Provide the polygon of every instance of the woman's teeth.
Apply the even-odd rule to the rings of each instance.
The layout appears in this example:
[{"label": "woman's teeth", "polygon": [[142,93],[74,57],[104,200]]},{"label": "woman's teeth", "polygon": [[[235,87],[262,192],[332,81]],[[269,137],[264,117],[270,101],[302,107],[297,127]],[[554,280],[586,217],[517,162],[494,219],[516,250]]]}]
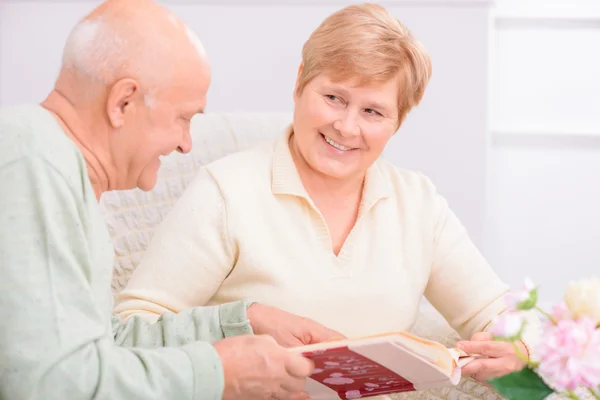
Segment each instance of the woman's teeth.
[{"label": "woman's teeth", "polygon": [[332,146],[340,150],[345,151],[352,150],[352,148],[344,146],[335,142],[326,136],[324,136],[326,142]]}]

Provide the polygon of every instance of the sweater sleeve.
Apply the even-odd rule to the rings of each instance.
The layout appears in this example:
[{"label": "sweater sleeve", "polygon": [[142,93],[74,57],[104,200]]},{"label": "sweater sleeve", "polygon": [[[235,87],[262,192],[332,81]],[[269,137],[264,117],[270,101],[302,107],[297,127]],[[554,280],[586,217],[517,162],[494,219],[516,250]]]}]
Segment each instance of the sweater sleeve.
[{"label": "sweater sleeve", "polygon": [[425,293],[426,297],[435,308],[440,312],[449,323],[463,338],[468,339],[475,333],[484,330],[494,317],[507,309],[503,298],[509,289],[499,278],[470,239],[465,229],[456,216],[450,209],[446,201],[433,188],[433,250],[431,270]]},{"label": "sweater sleeve", "polygon": [[154,323],[143,317],[135,316],[122,324],[119,317],[113,315],[113,333],[117,344],[121,346],[148,347],[178,347],[199,340],[214,342],[227,337],[253,333],[247,318],[247,309],[252,301],[244,300],[221,305],[190,308],[176,314],[169,312],[161,315],[158,320]]},{"label": "sweater sleeve", "polygon": [[95,284],[100,276],[106,280],[106,293],[110,291],[108,271],[93,263],[92,246],[87,237],[85,212],[80,198],[64,176],[45,160],[31,156],[14,160],[0,166],[0,332],[0,399],[69,399],[73,400],[104,399],[151,400],[178,399],[221,399],[224,382],[222,366],[217,351],[207,342],[196,342],[177,348],[137,349],[116,346],[112,338],[108,310],[98,304],[99,289]]},{"label": "sweater sleeve", "polygon": [[158,227],[142,259],[130,278],[126,287],[117,296],[114,312],[126,321],[133,316],[141,316],[151,321],[156,321],[162,313],[180,311],[189,308],[207,304],[235,265],[237,249],[229,237],[224,200],[218,186],[206,168],[201,168],[198,174]]}]

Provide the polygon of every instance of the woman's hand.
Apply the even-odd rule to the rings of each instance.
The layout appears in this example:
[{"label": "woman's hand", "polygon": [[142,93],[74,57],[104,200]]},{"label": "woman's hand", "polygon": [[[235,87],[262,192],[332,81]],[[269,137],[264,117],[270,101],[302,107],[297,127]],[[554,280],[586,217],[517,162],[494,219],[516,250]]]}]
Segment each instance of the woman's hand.
[{"label": "woman's hand", "polygon": [[[520,356],[528,357],[528,349],[521,341],[513,342],[494,341],[491,333],[483,332],[474,334],[471,341],[464,341],[458,342],[456,347],[470,354],[483,356],[470,362],[462,368],[462,375],[482,382],[487,380],[505,375],[523,369],[527,363]],[[517,346],[521,356],[515,351],[515,345]]]},{"label": "woman's hand", "polygon": [[282,310],[277,308],[258,303],[254,303],[247,309],[247,315],[254,333],[258,335],[262,334],[271,335],[282,347],[293,347],[328,341],[338,339],[345,338],[342,334],[326,327],[310,319],[301,317]]}]

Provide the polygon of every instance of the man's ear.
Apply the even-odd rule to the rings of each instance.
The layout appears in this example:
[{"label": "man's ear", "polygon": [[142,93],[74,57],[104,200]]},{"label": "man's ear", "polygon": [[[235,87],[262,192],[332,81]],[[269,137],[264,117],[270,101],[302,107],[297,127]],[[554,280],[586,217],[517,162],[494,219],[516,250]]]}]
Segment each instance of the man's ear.
[{"label": "man's ear", "polygon": [[301,63],[298,69],[297,77],[293,93],[293,100],[296,101],[297,101],[298,97],[298,87],[300,82],[300,78],[302,74],[303,70],[303,64]]},{"label": "man's ear", "polygon": [[109,90],[106,106],[106,111],[110,122],[113,128],[119,128],[123,126],[125,122],[125,114],[128,113],[135,112],[136,102],[143,100],[143,96],[141,92],[140,87],[137,81],[129,78],[125,78],[117,81]]}]

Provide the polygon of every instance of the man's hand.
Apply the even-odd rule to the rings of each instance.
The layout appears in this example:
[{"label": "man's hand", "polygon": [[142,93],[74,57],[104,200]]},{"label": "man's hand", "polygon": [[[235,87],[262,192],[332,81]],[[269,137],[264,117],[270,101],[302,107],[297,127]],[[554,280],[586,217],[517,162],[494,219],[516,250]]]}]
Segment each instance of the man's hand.
[{"label": "man's hand", "polygon": [[521,359],[515,350],[515,344],[519,347],[519,351],[524,355],[527,354],[527,350],[521,342],[511,343],[512,342],[494,341],[491,333],[483,332],[474,334],[471,341],[465,341],[457,343],[458,348],[470,354],[476,354],[487,357],[475,359],[462,368],[462,375],[483,382],[489,379],[499,377],[523,369],[526,365],[525,361]]},{"label": "man's hand", "polygon": [[214,346],[220,356],[224,370],[225,386],[222,399],[227,400],[234,400],[243,399],[247,400],[278,399],[294,400],[309,399],[303,390],[306,379],[311,375],[314,367],[310,360],[298,354],[292,353],[276,343],[274,339],[266,335],[254,336],[249,335],[226,338],[215,343]]},{"label": "man's hand", "polygon": [[293,347],[344,338],[345,336],[318,323],[307,318],[300,317],[276,308],[258,303],[254,303],[247,309],[247,315],[254,333],[258,335],[265,334],[272,336],[279,344],[285,347]]}]

